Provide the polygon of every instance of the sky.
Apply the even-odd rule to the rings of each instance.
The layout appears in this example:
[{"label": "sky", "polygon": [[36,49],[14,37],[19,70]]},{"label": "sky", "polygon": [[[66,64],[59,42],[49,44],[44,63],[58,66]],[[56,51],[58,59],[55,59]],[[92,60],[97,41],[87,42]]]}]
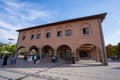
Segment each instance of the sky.
[{"label": "sky", "polygon": [[117,45],[120,41],[120,0],[0,0],[0,42],[6,43],[10,43],[9,38],[15,39],[11,42],[14,43],[17,43],[18,33],[16,30],[20,29],[34,26],[54,22],[71,19],[75,18],[88,16],[92,15],[99,14],[107,12],[107,15],[102,24],[103,33],[104,35],[105,45],[111,44],[113,45]]}]

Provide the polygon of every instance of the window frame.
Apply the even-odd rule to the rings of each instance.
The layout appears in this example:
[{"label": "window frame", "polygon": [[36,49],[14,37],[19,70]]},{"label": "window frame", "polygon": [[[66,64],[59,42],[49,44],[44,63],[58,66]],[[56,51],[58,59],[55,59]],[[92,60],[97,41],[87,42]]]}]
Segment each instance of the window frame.
[{"label": "window frame", "polygon": [[50,38],[51,37],[51,33],[49,32],[46,33],[46,38]]},{"label": "window frame", "polygon": [[57,37],[62,37],[62,31],[57,31]]},{"label": "window frame", "polygon": [[36,37],[35,36],[33,33],[31,36],[31,40],[32,40]]},{"label": "window frame", "polygon": [[89,28],[87,27],[85,28],[83,28],[83,33],[84,35],[88,35],[89,33]]},{"label": "window frame", "polygon": [[41,38],[41,34],[39,32],[37,35],[37,39],[40,39]]},{"label": "window frame", "polygon": [[71,36],[72,34],[72,30],[66,30],[66,36]]},{"label": "window frame", "polygon": [[23,40],[25,40],[26,36],[24,35],[22,39]]}]

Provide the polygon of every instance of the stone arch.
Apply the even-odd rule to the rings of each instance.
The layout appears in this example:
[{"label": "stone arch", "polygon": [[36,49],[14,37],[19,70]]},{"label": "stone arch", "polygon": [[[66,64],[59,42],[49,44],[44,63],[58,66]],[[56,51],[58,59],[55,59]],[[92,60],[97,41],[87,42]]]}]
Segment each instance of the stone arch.
[{"label": "stone arch", "polygon": [[41,30],[37,30],[36,33],[41,33]]},{"label": "stone arch", "polygon": [[66,25],[64,29],[67,30],[72,30],[72,26],[68,24],[69,25]]},{"label": "stone arch", "polygon": [[73,35],[72,34],[72,26],[70,25],[66,25],[65,29],[63,30],[65,30],[64,34],[67,36]]},{"label": "stone arch", "polygon": [[23,41],[26,37],[26,32],[23,32],[21,36],[21,38]]},{"label": "stone arch", "polygon": [[101,59],[100,50],[96,45],[92,44],[83,44],[79,46],[76,50],[76,59],[79,60],[83,59],[86,60],[90,60],[88,59],[93,60],[100,62],[101,62]]},{"label": "stone arch", "polygon": [[71,61],[72,54],[72,50],[71,47],[70,47],[67,45],[63,45],[65,44],[58,46],[57,51],[57,55],[58,57],[68,61]]},{"label": "stone arch", "polygon": [[51,35],[51,28],[46,28],[44,31],[44,35],[46,39],[46,33],[50,33]]},{"label": "stone arch", "polygon": [[92,34],[92,29],[91,24],[87,22],[83,22],[80,26],[80,31],[82,35],[83,33],[83,28],[88,28],[89,30],[89,34]]},{"label": "stone arch", "polygon": [[33,38],[34,40],[36,36],[35,35],[35,31],[32,30],[30,34],[30,40],[32,38],[32,34],[34,38]]},{"label": "stone arch", "polygon": [[38,46],[31,46],[29,49],[29,54],[38,54],[39,50],[37,47]]},{"label": "stone arch", "polygon": [[50,57],[50,56],[55,54],[54,53],[53,51],[54,51],[52,47],[50,45],[46,45],[42,47],[42,58],[47,57],[45,56]]},{"label": "stone arch", "polygon": [[36,38],[39,39],[41,38],[41,30],[37,30],[36,33]]},{"label": "stone arch", "polygon": [[17,50],[17,54],[20,55],[24,55],[27,51],[25,47],[23,46],[19,47]]},{"label": "stone arch", "polygon": [[57,38],[58,36],[62,36],[63,34],[63,27],[62,26],[58,26],[56,29],[56,34]]}]

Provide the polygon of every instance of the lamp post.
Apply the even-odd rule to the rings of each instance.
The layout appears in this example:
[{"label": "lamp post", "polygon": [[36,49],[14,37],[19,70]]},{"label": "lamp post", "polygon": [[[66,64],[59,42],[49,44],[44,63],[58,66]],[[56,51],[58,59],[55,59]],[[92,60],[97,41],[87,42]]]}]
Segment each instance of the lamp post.
[{"label": "lamp post", "polygon": [[9,38],[8,37],[9,43],[10,44],[12,44],[12,41],[15,39]]}]

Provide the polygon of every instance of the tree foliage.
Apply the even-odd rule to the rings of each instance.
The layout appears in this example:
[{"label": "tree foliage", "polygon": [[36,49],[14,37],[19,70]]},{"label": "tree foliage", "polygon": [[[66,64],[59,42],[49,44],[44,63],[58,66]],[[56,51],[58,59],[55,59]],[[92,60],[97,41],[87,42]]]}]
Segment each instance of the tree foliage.
[{"label": "tree foliage", "polygon": [[21,49],[20,48],[18,52],[19,54],[20,55],[24,55],[25,54],[25,50],[26,49],[22,48]]},{"label": "tree foliage", "polygon": [[11,53],[9,54],[14,54],[15,52],[16,44],[14,44],[12,45],[0,46],[0,53],[3,54],[6,52],[4,51]]},{"label": "tree foliage", "polygon": [[117,56],[119,57],[120,55],[120,43],[116,44],[118,45],[112,45],[110,44],[106,46],[106,52],[108,57]]}]

